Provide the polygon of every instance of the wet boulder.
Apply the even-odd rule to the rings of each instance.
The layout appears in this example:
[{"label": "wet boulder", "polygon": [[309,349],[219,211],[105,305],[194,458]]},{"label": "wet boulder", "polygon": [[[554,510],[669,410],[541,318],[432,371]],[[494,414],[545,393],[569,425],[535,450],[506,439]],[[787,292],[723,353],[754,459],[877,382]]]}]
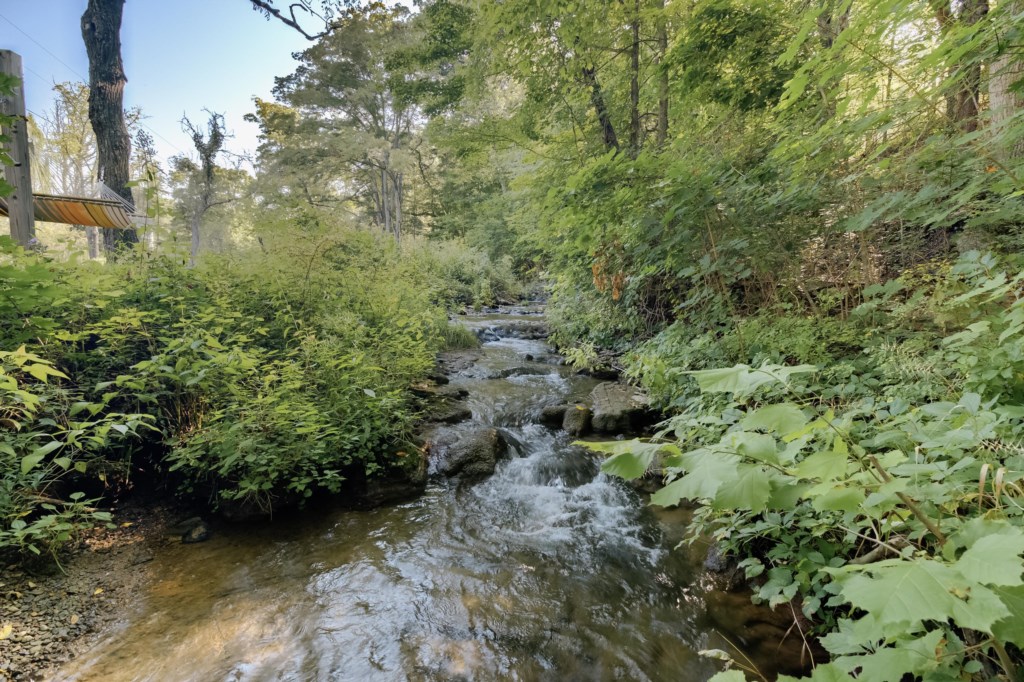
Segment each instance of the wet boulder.
[{"label": "wet boulder", "polygon": [[468,420],[473,416],[471,410],[452,396],[438,394],[433,399],[429,401],[422,415],[422,422],[453,424]]},{"label": "wet boulder", "polygon": [[457,441],[444,448],[438,466],[439,472],[447,476],[460,476],[466,478],[481,478],[494,473],[498,459],[504,455],[508,448],[498,429],[487,427],[465,432]]},{"label": "wet boulder", "polygon": [[625,384],[606,382],[594,388],[590,397],[593,412],[592,427],[594,432],[605,434],[625,434],[638,432],[653,422],[648,399],[639,389]]},{"label": "wet boulder", "polygon": [[569,406],[565,405],[554,405],[544,407],[541,412],[540,418],[540,422],[545,425],[553,427],[560,427],[563,422],[564,416]]},{"label": "wet boulder", "polygon": [[576,437],[586,436],[590,431],[592,424],[592,410],[584,404],[568,405],[563,415],[562,428],[570,435]]},{"label": "wet boulder", "polygon": [[427,459],[419,450],[407,453],[403,452],[396,453],[401,456],[400,463],[390,467],[382,473],[371,477],[364,481],[357,495],[356,506],[363,508],[371,508],[415,498],[423,493],[427,484]]}]

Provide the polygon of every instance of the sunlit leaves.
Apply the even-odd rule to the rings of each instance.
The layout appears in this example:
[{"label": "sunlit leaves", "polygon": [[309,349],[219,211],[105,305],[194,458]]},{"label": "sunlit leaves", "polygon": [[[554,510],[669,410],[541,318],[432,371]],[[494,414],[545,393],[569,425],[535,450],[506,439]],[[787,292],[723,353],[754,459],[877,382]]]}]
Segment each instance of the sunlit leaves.
[{"label": "sunlit leaves", "polygon": [[686,372],[695,378],[701,390],[710,393],[720,392],[747,393],[767,384],[785,382],[793,375],[815,372],[818,368],[812,365],[786,366],[766,363],[760,367],[756,368],[741,364],[726,368],[705,370],[697,370]]}]

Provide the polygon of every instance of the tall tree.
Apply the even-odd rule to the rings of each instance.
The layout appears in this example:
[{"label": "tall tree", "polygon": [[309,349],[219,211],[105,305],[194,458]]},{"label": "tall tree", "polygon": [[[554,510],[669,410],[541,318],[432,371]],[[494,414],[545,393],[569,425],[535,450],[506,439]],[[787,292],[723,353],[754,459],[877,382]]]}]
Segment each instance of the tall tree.
[{"label": "tall tree", "polygon": [[[950,66],[949,81],[950,85],[946,92],[947,118],[955,125],[967,132],[977,131],[979,123],[980,100],[982,73],[982,65],[979,60],[967,58],[963,55],[958,55],[959,59]],[[973,27],[981,22],[989,12],[989,0],[930,0],[942,37],[948,42],[966,42],[970,40]]]},{"label": "tall tree", "polygon": [[184,157],[177,157],[174,162],[176,170],[185,176],[186,192],[181,201],[181,209],[188,221],[191,239],[190,250],[190,264],[194,265],[199,255],[203,219],[212,207],[233,201],[234,197],[215,198],[217,166],[216,157],[222,152],[226,137],[223,114],[208,112],[209,116],[206,131],[202,130],[186,117],[182,119],[183,130],[190,136],[199,158],[198,164]]},{"label": "tall tree", "polygon": [[[336,193],[357,201],[380,228],[400,239],[406,225],[408,193],[405,170],[413,164],[411,146],[415,137],[419,111],[399,85],[404,82],[404,73],[391,59],[406,47],[410,37],[408,9],[372,2],[363,7],[348,9],[338,17],[333,31],[299,56],[300,66],[293,75],[278,79],[274,94],[299,115],[294,119],[279,117],[281,123],[288,123],[294,142],[311,141],[316,161],[334,173],[329,181]],[[274,127],[269,118],[261,124],[267,133]],[[262,151],[271,151],[268,137]],[[278,112],[263,106],[263,113]],[[273,162],[265,156],[260,163]],[[309,163],[300,158],[298,164]]]},{"label": "tall tree", "polygon": [[[1005,133],[1008,124],[1014,116],[1024,110],[1024,95],[1021,90],[1024,80],[1024,61],[1021,54],[1021,42],[1024,37],[1024,28],[1021,27],[1019,17],[1024,10],[1024,2],[1020,0],[1011,0],[999,5],[998,25],[1004,29],[999,33],[998,53],[996,58],[989,67],[990,80],[989,87],[990,122],[994,133],[998,135]],[[1003,145],[1003,155],[1008,158],[1018,158],[1024,156],[1024,139],[1017,139]]]},{"label": "tall tree", "polygon": [[[129,185],[131,144],[123,104],[124,87],[127,81],[124,71],[121,53],[120,29],[125,0],[90,0],[81,20],[81,29],[89,61],[89,118],[97,139],[99,179],[130,205],[134,206],[131,190]],[[104,231],[104,246],[108,252],[113,253],[123,246],[131,246],[139,241],[135,230],[110,229]]]}]

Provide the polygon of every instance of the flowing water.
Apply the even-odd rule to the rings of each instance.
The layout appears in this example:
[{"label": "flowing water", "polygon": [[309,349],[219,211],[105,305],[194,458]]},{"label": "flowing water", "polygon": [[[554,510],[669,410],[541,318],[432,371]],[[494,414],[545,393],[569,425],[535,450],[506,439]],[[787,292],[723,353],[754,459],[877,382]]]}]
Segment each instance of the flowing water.
[{"label": "flowing water", "polygon": [[[467,388],[474,420],[455,429],[493,425],[501,428],[512,449],[493,476],[473,485],[438,479],[416,501],[367,511],[338,511],[253,526],[223,528],[206,544],[167,547],[156,552],[154,571],[160,578],[116,631],[56,676],[63,680],[227,680],[707,680],[717,668],[696,654],[699,649],[720,645],[708,624],[699,560],[689,558],[686,549],[672,550],[685,529],[671,516],[656,517],[636,492],[600,473],[597,461],[562,434],[535,423],[542,407],[585,396],[595,383],[558,364],[543,342],[505,337],[486,343],[476,361],[450,378],[453,386]],[[472,318],[468,324],[480,327],[525,315]]]}]

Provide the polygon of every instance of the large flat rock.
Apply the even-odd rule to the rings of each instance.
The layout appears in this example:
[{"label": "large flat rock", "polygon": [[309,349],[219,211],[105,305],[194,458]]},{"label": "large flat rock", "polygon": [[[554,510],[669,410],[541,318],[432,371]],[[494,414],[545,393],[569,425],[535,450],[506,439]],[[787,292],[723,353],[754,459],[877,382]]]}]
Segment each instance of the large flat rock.
[{"label": "large flat rock", "polygon": [[651,423],[649,400],[645,394],[635,387],[615,382],[604,382],[593,388],[590,398],[592,409],[591,427],[594,432],[605,434],[622,434],[635,433]]}]

